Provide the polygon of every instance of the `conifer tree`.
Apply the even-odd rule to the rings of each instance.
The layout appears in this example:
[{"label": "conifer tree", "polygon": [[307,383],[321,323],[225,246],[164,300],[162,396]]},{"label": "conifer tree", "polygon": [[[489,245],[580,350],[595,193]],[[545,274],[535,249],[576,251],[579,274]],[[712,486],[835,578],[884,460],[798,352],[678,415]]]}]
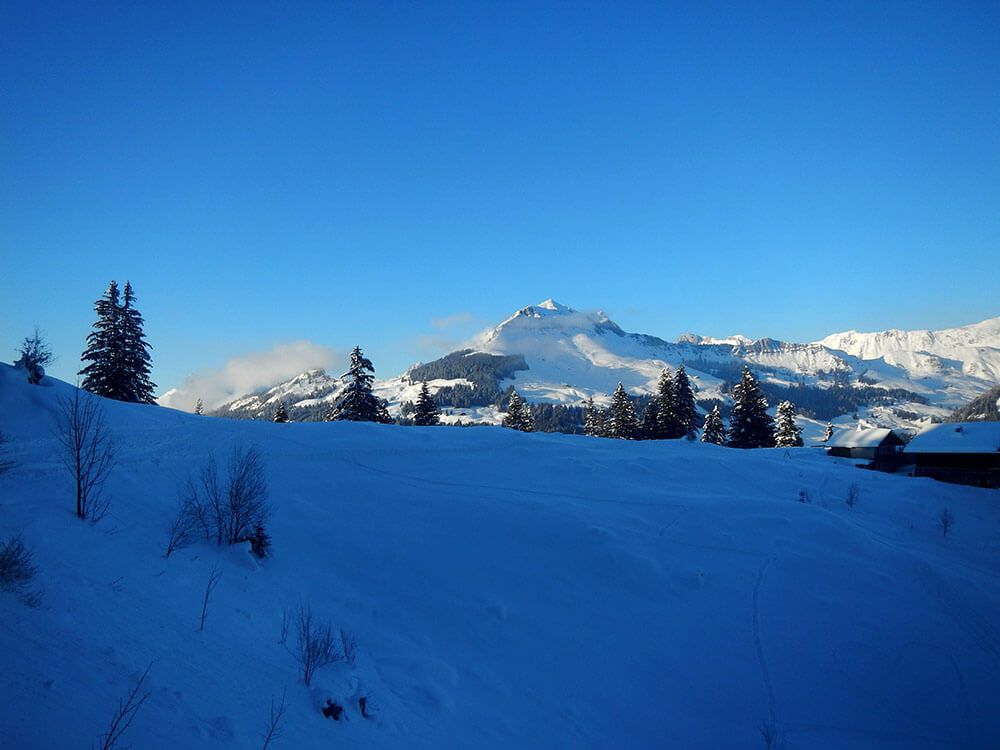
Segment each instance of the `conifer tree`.
[{"label": "conifer tree", "polygon": [[273,418],[273,422],[278,423],[287,423],[289,420],[289,416],[286,408],[284,402],[279,402],[277,409]]},{"label": "conifer tree", "polygon": [[131,284],[127,281],[123,293],[121,314],[122,358],[121,370],[122,388],[127,396],[124,400],[139,403],[155,404],[154,394],[156,386],[150,379],[151,365],[151,358],[148,351],[151,347],[147,341],[143,330],[144,320],[135,304],[136,300]]},{"label": "conifer tree", "polygon": [[729,443],[730,447],[745,448],[774,447],[773,431],[773,420],[767,412],[768,404],[760,390],[759,385],[747,366],[744,366],[740,382],[733,387],[733,395],[734,403],[730,418]]},{"label": "conifer tree", "polygon": [[122,400],[120,387],[121,349],[121,311],[120,296],[117,284],[113,279],[103,296],[95,302],[94,310],[98,316],[92,331],[87,338],[87,347],[80,359],[89,363],[78,373],[83,376],[82,387],[86,390],[97,395]]},{"label": "conifer tree", "polygon": [[706,416],[704,423],[701,441],[706,443],[710,443],[721,446],[726,444],[727,436],[726,429],[717,403],[713,408]]},{"label": "conifer tree", "polygon": [[596,437],[606,437],[605,416],[604,410],[594,404],[592,397],[589,397],[584,406],[584,431],[586,435]]},{"label": "conifer tree", "polygon": [[658,418],[658,400],[654,397],[647,405],[644,411],[642,420],[638,434],[639,439],[649,440],[658,439],[660,432]]},{"label": "conifer tree", "polygon": [[198,398],[197,402],[195,407],[194,414],[199,415],[204,415],[204,406],[202,398]]},{"label": "conifer tree", "polygon": [[528,406],[516,391],[512,389],[507,411],[502,421],[502,426],[525,432],[533,432],[534,428],[534,421]]},{"label": "conifer tree", "polygon": [[421,389],[415,407],[413,419],[414,424],[418,426],[431,426],[438,425],[440,421],[440,411],[435,401],[431,395],[426,380],[421,384]]},{"label": "conifer tree", "polygon": [[832,423],[827,423],[822,441],[822,442],[826,442],[830,440],[833,436],[834,430]]},{"label": "conifer tree", "polygon": [[657,438],[662,439],[670,439],[678,436],[679,429],[676,417],[676,403],[674,381],[668,370],[663,368],[657,386],[657,419],[658,431]]},{"label": "conifer tree", "polygon": [[95,304],[97,319],[87,339],[87,347],[80,360],[89,363],[78,372],[83,376],[82,387],[97,395],[126,402],[155,403],[154,394],[156,386],[150,379],[151,361],[149,353],[150,346],[143,331],[144,320],[135,305],[136,298],[130,283],[126,284],[122,299],[116,282],[112,280],[106,292]]},{"label": "conifer tree", "polygon": [[623,384],[619,383],[612,397],[612,402],[608,410],[607,427],[607,433],[609,437],[621,439],[634,439],[638,430],[638,422],[633,404],[624,389]]},{"label": "conifer tree", "polygon": [[350,369],[341,377],[348,379],[347,385],[330,410],[327,416],[327,421],[367,421],[381,423],[391,423],[392,419],[388,412],[385,401],[373,394],[374,368],[370,360],[364,356],[360,347],[355,347],[351,355]]},{"label": "conifer tree", "polygon": [[32,336],[25,337],[19,350],[21,356],[14,364],[16,368],[23,369],[26,373],[28,383],[36,385],[40,383],[45,374],[45,366],[51,363],[54,357],[37,326]]},{"label": "conifer tree", "polygon": [[795,424],[795,410],[791,402],[786,400],[782,402],[777,406],[774,435],[774,443],[776,447],[799,447],[803,446],[800,428]]},{"label": "conifer tree", "polygon": [[674,400],[674,413],[673,418],[676,434],[670,437],[694,439],[696,432],[697,409],[695,403],[694,394],[683,363],[678,366],[673,382]]}]

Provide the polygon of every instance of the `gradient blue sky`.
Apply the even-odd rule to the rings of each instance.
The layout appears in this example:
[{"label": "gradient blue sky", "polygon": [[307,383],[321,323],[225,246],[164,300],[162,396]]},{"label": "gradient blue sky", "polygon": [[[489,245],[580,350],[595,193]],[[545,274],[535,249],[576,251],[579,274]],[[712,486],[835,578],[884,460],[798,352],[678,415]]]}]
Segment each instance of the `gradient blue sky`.
[{"label": "gradient blue sky", "polygon": [[154,350],[154,379],[166,389],[197,369],[294,339],[343,350],[360,342],[384,377],[442,353],[485,324],[549,296],[577,308],[604,308],[622,327],[672,338],[685,331],[812,340],[836,330],[943,327],[1000,315],[1000,3],[889,3],[317,3],[6,3],[2,12],[0,165],[0,359],[12,358],[18,339],[38,323],[60,357],[53,374],[71,379],[93,318],[92,304],[111,278],[133,281]]}]

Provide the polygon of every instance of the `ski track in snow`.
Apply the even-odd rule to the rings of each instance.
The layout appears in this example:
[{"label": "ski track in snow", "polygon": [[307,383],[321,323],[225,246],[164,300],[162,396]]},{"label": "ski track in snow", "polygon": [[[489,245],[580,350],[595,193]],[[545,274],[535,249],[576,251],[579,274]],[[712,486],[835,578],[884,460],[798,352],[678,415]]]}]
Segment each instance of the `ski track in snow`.
[{"label": "ski track in snow", "polygon": [[770,675],[761,637],[759,597],[759,592],[766,570],[773,560],[773,557],[769,556],[762,561],[753,590],[752,598],[753,606],[752,612],[753,638],[757,656],[767,697],[769,723],[772,728],[777,728],[776,713],[776,703],[773,683]]}]

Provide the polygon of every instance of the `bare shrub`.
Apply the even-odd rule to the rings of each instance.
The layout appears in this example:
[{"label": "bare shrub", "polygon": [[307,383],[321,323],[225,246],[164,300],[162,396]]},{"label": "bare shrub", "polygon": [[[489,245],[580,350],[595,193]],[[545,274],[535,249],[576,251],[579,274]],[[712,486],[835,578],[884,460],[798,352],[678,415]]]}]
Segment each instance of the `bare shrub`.
[{"label": "bare shrub", "polygon": [[304,684],[310,686],[314,674],[317,669],[340,660],[343,658],[337,647],[332,627],[329,622],[320,622],[313,614],[309,605],[300,605],[295,615],[295,624],[297,640],[295,655],[299,662],[302,672]]},{"label": "bare shrub", "polygon": [[21,593],[37,573],[37,567],[33,563],[33,557],[31,551],[24,543],[20,535],[15,535],[7,540],[0,548],[0,588]]},{"label": "bare shrub", "polygon": [[77,387],[72,396],[61,398],[57,413],[58,439],[63,449],[61,457],[66,468],[74,479],[76,488],[76,516],[96,523],[107,513],[110,501],[103,495],[103,487],[114,464],[116,451],[111,434],[106,425],[103,408],[98,398],[84,393]]},{"label": "bare shrub", "polygon": [[223,477],[214,456],[201,468],[196,478],[189,478],[182,489],[177,515],[171,528],[167,554],[190,542],[196,530],[200,529],[208,540],[214,540],[218,544],[233,544],[255,539],[270,515],[267,485],[262,455],[257,448],[240,446],[235,449]]},{"label": "bare shrub", "polygon": [[352,634],[342,628],[339,632],[340,636],[341,651],[342,657],[347,663],[354,665],[357,657],[357,643],[356,639]]},{"label": "bare shrub", "polygon": [[282,608],[282,617],[280,637],[279,644],[285,644],[287,641],[288,632],[292,617],[292,611],[287,607]]},{"label": "bare shrub", "polygon": [[199,628],[199,631],[203,631],[207,613],[210,597],[213,591],[221,577],[222,573],[218,566],[214,566],[210,574],[205,590]]},{"label": "bare shrub", "polygon": [[107,732],[101,735],[101,750],[113,750],[119,747],[118,743],[133,721],[138,711],[149,697],[151,692],[147,691],[140,696],[139,693],[152,665],[151,662],[126,698],[119,701],[119,708],[110,723]]},{"label": "bare shrub", "polygon": [[847,505],[852,508],[856,505],[860,497],[860,489],[857,483],[853,483],[849,486],[846,501]]},{"label": "bare shrub", "polygon": [[942,512],[939,518],[939,523],[944,536],[946,537],[954,521],[953,515],[947,507]]},{"label": "bare shrub", "polygon": [[286,710],[286,697],[283,693],[280,703],[276,705],[273,695],[271,699],[269,722],[262,736],[263,741],[262,750],[267,750],[271,742],[279,738],[282,730],[281,723]]}]

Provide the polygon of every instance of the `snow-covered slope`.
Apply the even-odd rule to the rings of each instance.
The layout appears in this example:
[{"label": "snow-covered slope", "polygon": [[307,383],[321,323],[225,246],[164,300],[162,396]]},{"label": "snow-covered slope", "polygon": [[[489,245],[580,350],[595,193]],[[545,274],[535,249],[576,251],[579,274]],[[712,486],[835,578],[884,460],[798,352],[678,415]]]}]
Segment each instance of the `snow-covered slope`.
[{"label": "snow-covered slope", "polygon": [[[409,428],[350,423],[278,424],[201,418],[166,409],[108,402],[105,409],[121,453],[110,483],[113,511],[96,527],[77,521],[53,434],[55,399],[70,387],[51,380],[32,388],[0,365],[0,412],[16,469],[0,478],[0,538],[19,531],[35,551],[44,603],[35,610],[0,592],[0,747],[24,750],[91,746],[147,664],[149,697],[124,740],[138,748],[258,748],[272,698],[287,697],[284,731],[272,748],[763,748],[759,727],[773,724],[788,748],[995,748],[1000,740],[1000,645],[1000,511],[995,492],[865,472],[811,449],[741,451],[678,441],[640,443],[490,429]],[[197,544],[163,559],[166,532],[180,485],[212,452],[224,458],[237,445],[255,445],[265,453],[273,507],[274,557],[258,565],[243,549]],[[357,636],[358,662],[323,668],[307,690],[280,638],[282,609],[302,602]],[[214,565],[222,569],[203,633],[197,630],[205,584]],[[318,710],[328,696],[347,705],[348,721],[334,723]],[[945,506],[955,518],[947,538],[937,525]],[[363,720],[357,705],[366,696],[376,717]],[[845,502],[851,483],[861,496],[853,510]]]}]

